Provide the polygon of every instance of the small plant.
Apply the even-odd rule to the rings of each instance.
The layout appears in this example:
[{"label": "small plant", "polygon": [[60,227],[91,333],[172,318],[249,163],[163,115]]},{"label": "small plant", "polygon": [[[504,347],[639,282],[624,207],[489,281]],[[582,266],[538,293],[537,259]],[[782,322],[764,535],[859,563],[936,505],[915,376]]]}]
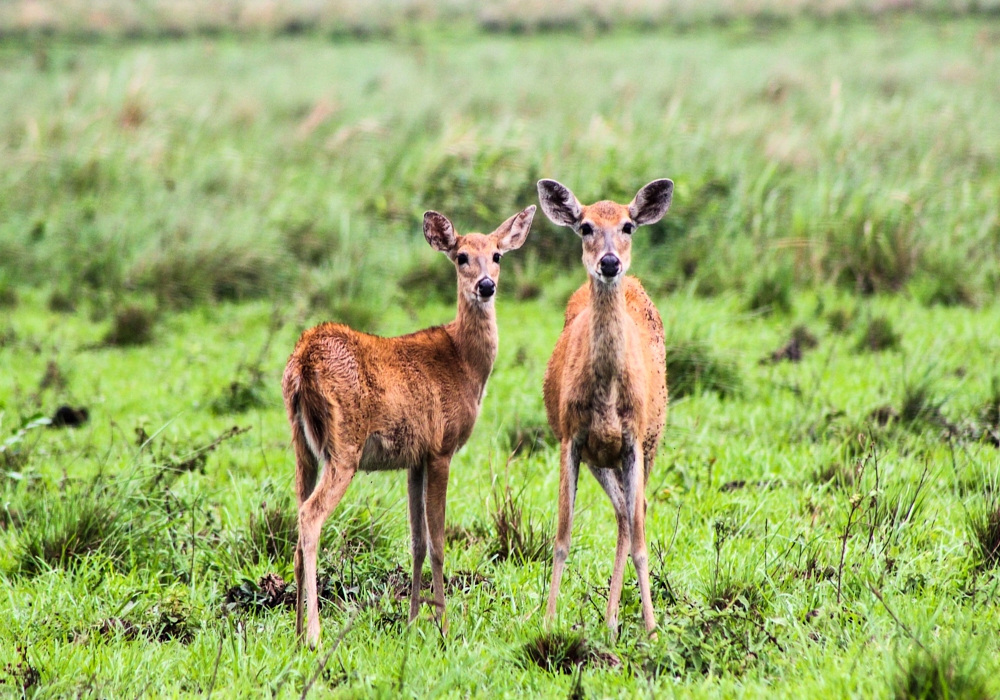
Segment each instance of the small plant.
[{"label": "small plant", "polygon": [[37,686],[41,680],[41,674],[29,661],[27,657],[27,648],[18,643],[17,647],[18,661],[6,663],[0,672],[0,685],[6,685],[9,679],[11,686],[17,687],[20,692],[21,697],[28,697],[28,691]]},{"label": "small plant", "polygon": [[940,253],[926,260],[923,270],[916,274],[909,287],[914,297],[925,306],[967,306],[971,307],[976,305],[976,295],[970,281],[973,277],[972,272],[963,262],[945,253]]},{"label": "small plant", "polygon": [[554,631],[541,633],[521,647],[521,663],[531,663],[549,672],[556,673],[571,674],[586,666],[618,666],[622,663],[615,655],[597,648],[590,644],[582,634],[574,632],[567,633]]},{"label": "small plant", "polygon": [[551,556],[553,533],[550,526],[532,521],[530,513],[526,516],[520,493],[516,493],[510,488],[509,473],[505,473],[503,486],[498,486],[498,479],[494,479],[491,500],[492,511],[491,515],[494,527],[493,536],[487,559],[498,562],[512,560],[516,563],[522,564],[531,561],[547,561]]},{"label": "small plant", "polygon": [[237,379],[230,383],[224,391],[211,402],[210,409],[214,415],[240,414],[266,405],[266,400],[264,396],[265,386],[262,373],[256,373],[250,370],[245,378]]},{"label": "small plant", "polygon": [[903,395],[898,414],[901,422],[912,427],[929,424],[942,425],[947,423],[941,411],[944,401],[936,397],[932,383],[926,377],[918,381],[908,382],[904,385]]},{"label": "small plant", "polygon": [[989,397],[980,408],[978,417],[981,424],[981,439],[1000,448],[1000,377],[994,376],[991,382],[991,393]]},{"label": "small plant", "polygon": [[339,532],[341,540],[340,550],[344,555],[352,557],[367,553],[374,553],[387,551],[392,544],[385,513],[376,516],[369,507],[350,510],[346,509],[336,514],[336,523],[335,527]]},{"label": "small plant", "polygon": [[266,561],[278,564],[286,564],[292,561],[297,540],[297,510],[286,499],[274,504],[261,503],[260,507],[249,515],[246,530],[241,539],[239,550],[241,563],[248,560],[256,565]]},{"label": "small plant", "polygon": [[73,313],[76,309],[76,299],[72,294],[63,290],[57,289],[50,294],[47,304],[49,310],[58,313]]},{"label": "small plant", "polygon": [[12,308],[17,306],[19,299],[16,289],[7,281],[0,279],[0,308]]},{"label": "small plant", "polygon": [[995,497],[991,497],[980,509],[968,512],[967,525],[971,535],[970,540],[975,552],[980,568],[985,569],[996,568],[1000,562],[1000,502]]},{"label": "small plant", "polygon": [[31,516],[32,525],[23,529],[19,539],[16,557],[21,572],[31,576],[40,573],[47,567],[71,568],[84,558],[97,553],[101,553],[112,558],[122,554],[129,547],[126,520],[115,496],[106,490],[97,487],[82,494],[63,494],[44,503]]},{"label": "small plant", "polygon": [[875,316],[869,320],[855,347],[857,352],[881,352],[899,349],[901,338],[896,331],[890,319],[885,316]]},{"label": "small plant", "polygon": [[736,364],[718,358],[704,341],[693,337],[693,339],[668,342],[666,352],[667,381],[670,397],[675,399],[701,392],[714,392],[723,398],[738,394],[742,384]]},{"label": "small plant", "polygon": [[525,452],[530,455],[535,452],[557,444],[554,436],[546,422],[528,422],[522,423],[519,416],[513,426],[507,430],[507,446],[515,456]]},{"label": "small plant", "polygon": [[896,700],[990,700],[993,696],[989,693],[984,677],[977,665],[976,659],[964,651],[949,649],[931,651],[920,648],[903,664],[892,686],[892,697]]},{"label": "small plant", "polygon": [[252,614],[279,607],[294,608],[296,596],[294,586],[287,583],[279,576],[273,573],[267,573],[256,582],[249,580],[243,580],[240,584],[230,587],[226,592],[222,608],[228,613],[248,613]]},{"label": "small plant", "polygon": [[792,309],[791,289],[792,285],[791,275],[786,274],[772,274],[759,276],[753,283],[745,306],[748,311],[766,315],[774,313],[789,313]]},{"label": "small plant", "polygon": [[850,310],[843,308],[837,308],[831,310],[826,316],[827,327],[834,333],[841,334],[848,332],[854,324],[855,318],[855,314]]},{"label": "small plant", "polygon": [[112,326],[104,338],[104,343],[110,346],[125,347],[146,345],[152,341],[155,316],[150,310],[138,305],[130,305],[119,310],[114,317]]}]

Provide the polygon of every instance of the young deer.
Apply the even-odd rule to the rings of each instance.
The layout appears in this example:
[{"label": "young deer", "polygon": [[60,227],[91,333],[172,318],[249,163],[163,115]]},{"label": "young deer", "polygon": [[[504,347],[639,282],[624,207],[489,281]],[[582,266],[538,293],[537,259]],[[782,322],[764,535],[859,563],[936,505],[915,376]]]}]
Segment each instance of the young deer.
[{"label": "young deer", "polygon": [[558,520],[551,585],[546,616],[550,621],[555,615],[559,585],[569,550],[580,460],[584,461],[608,495],[616,514],[618,529],[617,547],[607,609],[607,625],[617,634],[617,618],[626,557],[629,548],[638,577],[646,630],[651,633],[656,626],[650,594],[646,545],[644,488],[665,424],[667,399],[664,328],[657,310],[636,278],[624,276],[630,264],[631,238],[637,226],[659,221],[671,204],[673,183],[665,178],[645,185],[627,207],[605,200],[583,207],[570,190],[554,180],[539,180],[538,189],[543,211],[556,224],[571,227],[583,240],[583,262],[590,280],[575,292],[568,303],[563,330],[549,362],[544,380],[544,399],[549,423],[561,445]]},{"label": "young deer", "polygon": [[315,648],[320,638],[316,573],[317,551],[322,524],[340,501],[357,471],[408,470],[409,515],[412,544],[413,571],[410,604],[410,622],[419,614],[421,574],[429,540],[436,614],[440,621],[444,612],[443,564],[446,493],[451,457],[468,439],[476,421],[497,351],[498,337],[494,303],[501,254],[521,247],[529,231],[535,209],[532,205],[501,224],[491,235],[472,233],[458,237],[449,219],[431,210],[424,215],[423,232],[429,244],[455,262],[458,281],[458,312],[454,322],[400,337],[384,338],[357,332],[344,325],[325,323],[303,333],[286,365],[282,385],[296,459],[299,535],[295,558],[297,594],[296,630],[301,640],[303,629],[303,595],[307,609],[309,645]]}]

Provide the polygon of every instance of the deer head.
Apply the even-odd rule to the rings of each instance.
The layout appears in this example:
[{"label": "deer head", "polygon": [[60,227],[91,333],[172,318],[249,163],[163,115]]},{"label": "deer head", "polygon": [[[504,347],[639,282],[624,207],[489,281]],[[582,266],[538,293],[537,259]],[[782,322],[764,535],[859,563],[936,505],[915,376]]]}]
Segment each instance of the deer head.
[{"label": "deer head", "polygon": [[608,201],[600,201],[591,205],[582,205],[568,188],[555,180],[543,179],[538,182],[539,199],[546,215],[554,224],[571,227],[581,238],[583,245],[583,262],[592,279],[604,284],[616,284],[630,267],[632,236],[638,226],[657,222],[665,215],[672,201],[673,183],[670,179],[656,179],[640,189],[630,204],[623,205]]},{"label": "deer head", "polygon": [[483,305],[491,304],[497,289],[502,255],[522,246],[528,234],[536,207],[532,205],[505,220],[492,234],[472,233],[457,235],[451,222],[440,213],[429,211],[424,214],[423,230],[425,238],[434,249],[446,254],[456,266],[460,297],[472,303]]}]

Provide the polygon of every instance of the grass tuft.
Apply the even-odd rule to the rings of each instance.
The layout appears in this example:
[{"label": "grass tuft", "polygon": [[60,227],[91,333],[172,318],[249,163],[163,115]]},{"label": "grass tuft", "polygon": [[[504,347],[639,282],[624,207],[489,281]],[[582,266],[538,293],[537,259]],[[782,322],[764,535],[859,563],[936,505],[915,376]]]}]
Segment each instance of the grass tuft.
[{"label": "grass tuft", "polygon": [[526,516],[520,493],[512,491],[508,476],[500,487],[495,479],[491,496],[493,531],[487,557],[490,561],[501,562],[511,560],[519,565],[533,561],[547,561],[551,557],[553,537],[551,525],[531,520],[530,509]]},{"label": "grass tuft", "polygon": [[736,364],[719,358],[705,341],[694,338],[689,340],[668,341],[666,352],[667,380],[670,397],[674,399],[703,392],[714,392],[723,398],[735,395],[740,391],[742,383]]},{"label": "grass tuft", "polygon": [[965,651],[954,650],[950,649],[932,651],[918,650],[902,666],[892,686],[892,697],[896,700],[990,700],[993,696],[989,693],[983,673]]},{"label": "grass tuft", "polygon": [[245,530],[239,536],[236,551],[236,561],[241,565],[245,562],[251,562],[255,565],[267,562],[277,565],[287,564],[292,561],[297,540],[297,509],[286,499],[273,504],[262,502],[259,509],[250,513]]},{"label": "grass tuft", "polygon": [[533,664],[551,673],[571,674],[586,666],[619,666],[621,663],[617,656],[594,647],[581,633],[551,631],[541,633],[521,647],[521,659],[523,663]]},{"label": "grass tuft", "polygon": [[788,314],[792,309],[792,279],[789,274],[778,273],[760,275],[751,286],[746,305],[748,311],[765,315],[776,313]]},{"label": "grass tuft", "polygon": [[64,494],[40,506],[31,519],[31,525],[24,528],[18,540],[16,556],[19,570],[26,575],[36,575],[48,568],[72,568],[86,557],[99,553],[113,558],[122,554],[130,547],[130,539],[121,505],[114,494],[97,487],[88,494]]},{"label": "grass tuft", "polygon": [[530,455],[536,451],[557,445],[555,438],[547,423],[541,422],[522,422],[519,416],[515,420],[514,425],[508,428],[506,436],[508,449],[516,456],[524,452]]},{"label": "grass tuft", "polygon": [[152,341],[155,322],[155,314],[142,306],[132,305],[123,308],[116,313],[113,320],[112,326],[104,337],[104,343],[109,346],[126,347],[146,345]]},{"label": "grass tuft", "polygon": [[875,316],[870,319],[855,345],[856,352],[871,352],[875,353],[895,350],[899,348],[902,337],[897,333],[891,320],[885,316]]},{"label": "grass tuft", "polygon": [[970,540],[980,567],[984,569],[995,569],[1000,563],[1000,502],[994,498],[990,498],[984,505],[977,510],[970,510],[967,516],[967,526],[971,536]]},{"label": "grass tuft", "polygon": [[855,315],[853,311],[841,307],[833,309],[826,315],[826,319],[827,327],[833,332],[839,334],[847,333],[853,326],[855,321]]}]

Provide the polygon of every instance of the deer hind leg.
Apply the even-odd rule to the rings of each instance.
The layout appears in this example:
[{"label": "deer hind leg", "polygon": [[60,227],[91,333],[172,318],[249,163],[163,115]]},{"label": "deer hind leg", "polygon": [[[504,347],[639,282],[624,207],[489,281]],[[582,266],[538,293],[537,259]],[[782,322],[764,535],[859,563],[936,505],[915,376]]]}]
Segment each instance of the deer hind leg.
[{"label": "deer hind leg", "polygon": [[[318,546],[322,525],[339,503],[351,482],[358,467],[360,451],[356,449],[345,449],[341,448],[325,465],[317,487],[299,508],[299,540],[298,547],[301,552],[301,571],[296,566],[297,588],[305,591],[307,625],[306,638],[311,648],[318,647],[320,635],[317,582],[316,575]],[[301,609],[296,614],[301,617]]]},{"label": "deer hind leg", "polygon": [[447,488],[451,455],[435,457],[429,460],[425,479],[424,502],[426,513],[426,525],[429,538],[435,608],[435,614],[442,626],[442,631],[446,633],[448,625],[445,613],[445,604],[443,571],[445,540],[444,532],[445,526]]},{"label": "deer hind leg", "polygon": [[[314,489],[318,471],[318,460],[309,447],[300,421],[295,419],[292,423],[292,442],[295,452],[296,464],[295,479],[297,503],[299,509],[308,498]],[[304,579],[302,546],[300,539],[296,544],[294,556],[294,570],[297,583],[296,590],[296,635],[300,640],[303,634],[304,620],[304,591],[301,583]]]},{"label": "deer hind leg", "polygon": [[559,493],[558,500],[558,524],[554,545],[553,568],[545,620],[550,622],[555,617],[559,590],[561,579],[570,548],[572,524],[578,481],[580,458],[578,445],[572,440],[563,440],[561,444]]},{"label": "deer hind leg", "polygon": [[625,466],[622,470],[591,468],[592,472],[607,494],[615,512],[617,523],[617,542],[613,570],[610,585],[606,617],[608,626],[613,637],[617,636],[618,626],[618,614],[626,562],[632,537],[631,522],[628,512],[626,494],[623,478]]},{"label": "deer hind leg", "polygon": [[632,457],[631,461],[626,456],[626,463],[623,467],[625,497],[628,518],[631,525],[631,555],[637,575],[640,590],[643,618],[647,632],[653,637],[656,624],[651,597],[648,567],[648,558],[645,537],[645,525],[646,503],[644,494],[646,470],[643,463],[645,459],[643,451],[637,446],[631,451]]},{"label": "deer hind leg", "polygon": [[408,471],[408,483],[409,512],[412,548],[412,578],[409,621],[413,622],[419,613],[422,570],[427,550],[427,521],[425,515],[425,502],[426,466],[422,463]]}]

